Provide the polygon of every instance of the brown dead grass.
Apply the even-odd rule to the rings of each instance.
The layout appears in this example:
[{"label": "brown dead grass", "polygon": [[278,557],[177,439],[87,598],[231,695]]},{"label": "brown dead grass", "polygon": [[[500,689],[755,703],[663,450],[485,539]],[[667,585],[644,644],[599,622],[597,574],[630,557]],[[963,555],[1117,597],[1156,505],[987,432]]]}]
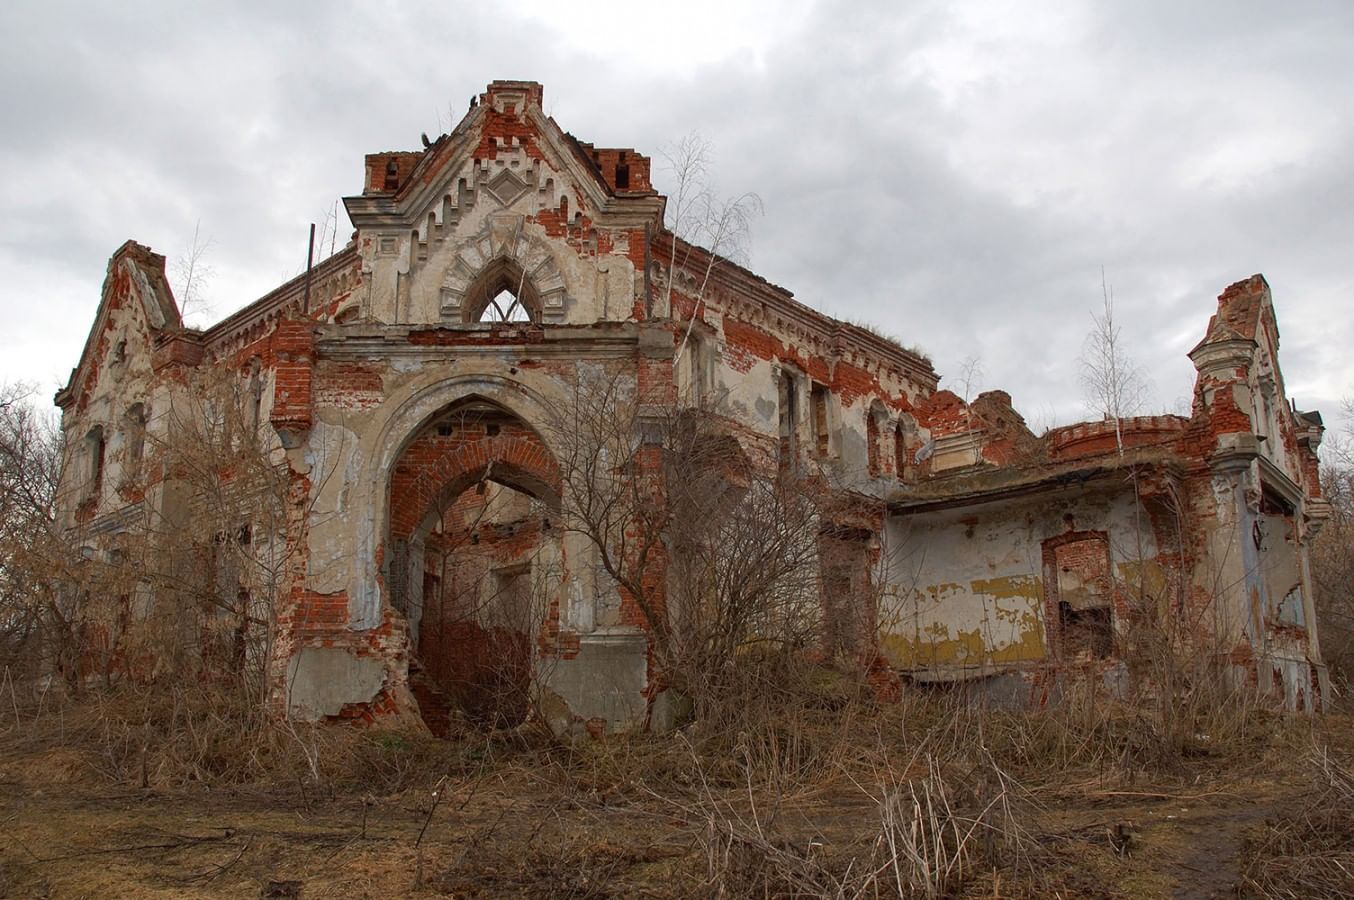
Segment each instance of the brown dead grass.
[{"label": "brown dead grass", "polygon": [[[1079,708],[1012,714],[916,695],[884,707],[835,690],[831,702],[813,699],[742,719],[732,732],[690,728],[674,735],[621,737],[570,746],[528,729],[442,742],[418,735],[335,729],[237,737],[232,750],[224,733],[206,743],[223,756],[249,752],[247,766],[172,765],[187,752],[181,738],[164,755],[109,754],[110,701],[72,705],[6,726],[0,737],[0,897],[241,897],[299,888],[303,897],[451,896],[493,897],[897,896],[926,896],[896,848],[913,825],[951,865],[937,867],[936,895],[974,897],[1144,897],[1233,895],[1244,876],[1251,896],[1303,896],[1245,873],[1311,871],[1304,858],[1339,858],[1341,832],[1314,812],[1314,752],[1348,771],[1354,720],[1339,713],[1313,719],[1252,710],[1245,729],[1221,737],[1202,731],[1188,752],[1168,760],[1146,749],[1138,710],[1091,715]],[[912,797],[944,799],[948,814],[912,816]],[[881,810],[894,815],[893,851]],[[1323,884],[1340,886],[1338,868],[1328,869]]]}]

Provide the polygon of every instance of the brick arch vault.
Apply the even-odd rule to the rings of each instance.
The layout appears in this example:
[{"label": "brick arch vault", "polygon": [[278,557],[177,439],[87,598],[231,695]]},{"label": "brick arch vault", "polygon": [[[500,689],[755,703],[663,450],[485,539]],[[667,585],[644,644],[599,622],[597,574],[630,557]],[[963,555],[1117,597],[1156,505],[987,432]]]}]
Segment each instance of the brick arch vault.
[{"label": "brick arch vault", "polygon": [[452,711],[487,726],[517,725],[530,713],[537,656],[532,648],[557,609],[564,562],[559,522],[561,473],[537,430],[508,408],[473,393],[436,412],[405,443],[390,474],[388,526],[383,577],[389,604],[406,621],[410,638],[408,681],[426,724],[439,735],[449,729]]},{"label": "brick arch vault", "polygon": [[365,515],[360,516],[356,536],[356,565],[352,568],[349,595],[349,627],[360,631],[378,626],[385,607],[406,605],[408,597],[397,596],[397,541],[409,539],[428,526],[428,506],[409,502],[396,509],[395,472],[406,451],[441,418],[471,404],[489,404],[524,425],[527,433],[488,435],[420,468],[417,479],[402,488],[408,498],[423,497],[429,501],[482,480],[491,461],[490,479],[510,486],[557,508],[559,504],[559,475],[554,454],[541,428],[531,423],[548,423],[552,404],[539,393],[516,381],[502,376],[465,375],[418,387],[389,400],[390,416],[362,442],[353,482],[352,501],[365,503]]}]

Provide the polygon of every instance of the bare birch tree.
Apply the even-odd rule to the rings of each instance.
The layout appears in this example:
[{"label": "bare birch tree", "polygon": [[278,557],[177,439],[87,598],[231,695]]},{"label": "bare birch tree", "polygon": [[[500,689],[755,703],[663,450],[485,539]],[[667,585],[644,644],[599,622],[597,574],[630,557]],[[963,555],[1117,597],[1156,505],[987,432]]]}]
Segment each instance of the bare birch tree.
[{"label": "bare birch tree", "polygon": [[[694,283],[692,313],[673,363],[679,360],[701,308],[713,269],[720,260],[739,262],[746,260],[752,219],[763,212],[762,200],[755,192],[748,192],[732,197],[720,196],[711,174],[712,151],[710,143],[698,133],[692,132],[661,154],[675,184],[668,197],[666,225],[672,233],[687,243],[685,247],[674,246],[674,257],[665,288],[665,304],[671,316],[673,292],[679,270],[686,273]],[[702,248],[707,252],[697,255],[694,248]]]},{"label": "bare birch tree", "polygon": [[193,237],[190,245],[174,260],[172,267],[174,282],[173,286],[182,316],[186,321],[189,317],[198,319],[211,313],[211,309],[205,298],[205,291],[216,271],[209,261],[209,255],[214,243],[212,239],[201,235],[200,221],[195,224]]},{"label": "bare birch tree", "polygon": [[1144,373],[1133,361],[1124,347],[1120,329],[1115,320],[1113,292],[1106,282],[1102,267],[1102,306],[1099,312],[1092,312],[1093,327],[1086,337],[1080,362],[1082,384],[1086,402],[1106,420],[1114,423],[1117,449],[1123,453],[1121,420],[1137,414],[1145,401],[1148,387]]},{"label": "bare birch tree", "polygon": [[980,388],[985,375],[985,370],[980,356],[970,355],[962,363],[958,374],[955,379],[955,384],[960,390],[965,410],[966,422],[966,427],[972,429],[972,411],[970,405]]}]

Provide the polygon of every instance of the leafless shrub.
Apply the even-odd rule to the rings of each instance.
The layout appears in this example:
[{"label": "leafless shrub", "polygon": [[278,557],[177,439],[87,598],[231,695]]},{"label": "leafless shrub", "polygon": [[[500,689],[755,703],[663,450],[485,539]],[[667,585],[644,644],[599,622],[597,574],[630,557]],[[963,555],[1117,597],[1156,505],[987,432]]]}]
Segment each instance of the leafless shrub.
[{"label": "leafless shrub", "polygon": [[[238,738],[266,733],[277,601],[287,556],[287,475],[260,436],[257,401],[247,376],[217,368],[202,374],[177,395],[156,426],[119,443],[114,459],[94,469],[76,455],[90,448],[62,448],[53,430],[43,431],[34,413],[15,406],[4,431],[14,498],[23,501],[3,517],[8,532],[0,541],[8,590],[0,612],[12,675],[22,660],[34,685],[57,674],[71,698],[97,687],[89,702],[100,725],[90,733],[106,777],[139,781],[234,780],[258,769],[254,755]],[[56,521],[56,487],[61,466],[79,466],[117,480],[91,488],[73,474],[68,489],[86,494],[73,523]],[[95,515],[114,493],[121,510],[117,529],[84,527],[86,509]],[[228,748],[244,758],[227,759],[217,753]]]},{"label": "leafless shrub", "polygon": [[[1320,631],[1322,657],[1329,667],[1337,691],[1347,696],[1354,679],[1354,446],[1348,433],[1335,433],[1327,436],[1322,448],[1324,460],[1321,470],[1322,495],[1331,505],[1331,515],[1311,546],[1311,569],[1316,590],[1315,599]],[[1344,405],[1346,416],[1354,415],[1354,402],[1346,401]]]},{"label": "leafless shrub", "polygon": [[698,718],[748,686],[737,670],[763,666],[774,668],[809,649],[821,633],[821,607],[817,598],[817,560],[820,512],[816,497],[806,484],[757,467],[719,418],[704,408],[678,409],[665,399],[641,396],[635,383],[615,374],[599,372],[579,378],[572,403],[551,426],[564,483],[565,528],[587,538],[601,570],[642,615],[665,686],[693,704]]}]

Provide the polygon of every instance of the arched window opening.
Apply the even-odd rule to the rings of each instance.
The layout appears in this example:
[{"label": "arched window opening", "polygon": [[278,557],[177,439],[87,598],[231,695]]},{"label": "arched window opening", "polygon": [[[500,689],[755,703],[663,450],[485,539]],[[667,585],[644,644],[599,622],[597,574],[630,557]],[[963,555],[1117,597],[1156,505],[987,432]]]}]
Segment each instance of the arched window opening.
[{"label": "arched window opening", "polygon": [[811,388],[811,415],[814,432],[814,452],[817,457],[822,458],[828,457],[830,451],[831,437],[829,411],[830,399],[830,392],[827,386],[814,382]]},{"label": "arched window opening", "polygon": [[782,468],[794,468],[798,453],[798,418],[797,387],[795,375],[787,370],[783,370],[778,377],[778,412],[779,450],[780,464]]},{"label": "arched window opening", "polygon": [[908,480],[913,476],[915,463],[914,458],[918,442],[916,425],[907,415],[900,417],[895,429],[895,476],[901,480]]},{"label": "arched window opening", "polygon": [[467,292],[464,307],[465,321],[483,323],[532,323],[540,321],[540,303],[533,284],[516,261],[509,258],[500,258],[490,263]]},{"label": "arched window opening", "polygon": [[886,455],[883,443],[888,432],[889,415],[883,404],[875,399],[866,411],[867,469],[870,477],[875,478],[885,474]]},{"label": "arched window opening", "polygon": [[479,321],[492,323],[499,322],[531,322],[532,318],[519,297],[511,290],[504,288],[489,300],[480,316]]}]

